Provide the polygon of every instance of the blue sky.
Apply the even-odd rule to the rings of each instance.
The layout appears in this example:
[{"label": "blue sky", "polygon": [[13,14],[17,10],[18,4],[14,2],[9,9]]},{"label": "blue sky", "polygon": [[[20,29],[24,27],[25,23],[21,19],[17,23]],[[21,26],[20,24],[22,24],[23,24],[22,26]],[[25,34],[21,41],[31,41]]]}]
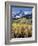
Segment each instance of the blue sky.
[{"label": "blue sky", "polygon": [[32,13],[32,8],[28,8],[27,6],[27,8],[19,7],[12,7],[12,17],[14,13],[14,15],[15,15],[20,12],[21,9],[25,14],[27,14],[30,13],[28,14]]}]

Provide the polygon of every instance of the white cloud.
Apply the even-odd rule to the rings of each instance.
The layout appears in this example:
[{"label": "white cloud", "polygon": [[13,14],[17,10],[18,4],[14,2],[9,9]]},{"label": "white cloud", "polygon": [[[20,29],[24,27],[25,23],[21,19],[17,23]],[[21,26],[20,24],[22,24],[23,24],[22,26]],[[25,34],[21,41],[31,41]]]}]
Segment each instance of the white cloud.
[{"label": "white cloud", "polygon": [[24,11],[24,14],[28,15],[26,14],[30,14],[32,13],[28,11]]},{"label": "white cloud", "polygon": [[20,18],[20,16],[16,16],[16,18]]}]

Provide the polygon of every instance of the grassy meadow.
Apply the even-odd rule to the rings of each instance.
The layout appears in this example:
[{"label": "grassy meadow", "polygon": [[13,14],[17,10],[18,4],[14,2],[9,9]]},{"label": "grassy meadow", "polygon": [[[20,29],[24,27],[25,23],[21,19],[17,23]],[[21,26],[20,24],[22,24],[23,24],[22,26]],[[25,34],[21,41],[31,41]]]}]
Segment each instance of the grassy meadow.
[{"label": "grassy meadow", "polygon": [[32,19],[31,18],[27,19],[28,18],[20,18],[12,20],[11,29],[11,37],[14,38],[25,38],[33,36],[32,35],[32,21],[31,23]]}]

